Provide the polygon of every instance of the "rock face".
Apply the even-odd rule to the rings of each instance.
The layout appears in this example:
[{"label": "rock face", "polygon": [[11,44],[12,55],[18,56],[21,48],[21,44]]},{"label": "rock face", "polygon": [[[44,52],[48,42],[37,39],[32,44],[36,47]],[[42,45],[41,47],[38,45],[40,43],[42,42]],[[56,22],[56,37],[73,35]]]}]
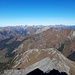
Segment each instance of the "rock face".
[{"label": "rock face", "polygon": [[42,28],[37,30],[36,33],[37,34],[38,34],[51,28],[49,27],[44,27]]},{"label": "rock face", "polygon": [[[12,70],[5,70],[4,73],[6,75],[12,75],[10,74],[15,75],[21,75],[19,74],[24,75],[25,75],[34,70],[38,68],[44,72],[48,73],[50,71],[53,69],[56,69],[60,71],[61,72],[65,72],[69,75],[71,75],[72,72],[72,75],[74,75],[75,73],[70,70],[74,70],[75,69],[75,65],[69,60],[58,51],[56,49],[52,48],[47,48],[49,49],[34,49],[28,50],[22,54],[16,56],[14,60],[14,64],[16,65],[14,65]],[[15,70],[18,69],[20,70]]]}]

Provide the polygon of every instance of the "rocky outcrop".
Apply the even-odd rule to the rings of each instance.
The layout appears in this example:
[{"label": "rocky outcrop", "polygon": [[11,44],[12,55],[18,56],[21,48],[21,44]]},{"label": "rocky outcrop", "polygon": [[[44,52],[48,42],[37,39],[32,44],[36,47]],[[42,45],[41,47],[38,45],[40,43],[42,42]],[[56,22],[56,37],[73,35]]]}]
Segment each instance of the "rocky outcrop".
[{"label": "rocky outcrop", "polygon": [[[15,75],[19,75],[19,73],[22,75],[28,74],[30,72],[38,68],[44,72],[48,72],[47,73],[53,69],[56,69],[60,71],[61,72],[65,72],[69,75],[71,75],[71,73],[74,75],[75,73],[71,71],[75,69],[75,65],[69,60],[58,51],[57,50],[53,48],[48,48],[50,49],[34,49],[28,50],[22,54],[18,55],[14,58],[14,64],[16,65],[14,65],[12,70],[6,70],[5,69],[4,74],[8,75],[12,75],[10,74]],[[15,69],[19,69],[20,70],[15,70]]]}]

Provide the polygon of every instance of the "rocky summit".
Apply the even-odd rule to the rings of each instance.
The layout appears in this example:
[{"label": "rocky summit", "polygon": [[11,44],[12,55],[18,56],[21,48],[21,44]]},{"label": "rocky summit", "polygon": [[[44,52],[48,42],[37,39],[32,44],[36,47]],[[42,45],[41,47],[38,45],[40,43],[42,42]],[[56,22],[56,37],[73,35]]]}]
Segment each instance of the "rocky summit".
[{"label": "rocky summit", "polygon": [[44,72],[48,72],[47,73],[53,69],[59,70],[61,72],[65,72],[69,75],[72,75],[70,74],[74,75],[75,66],[72,61],[71,61],[68,59],[58,51],[56,49],[52,48],[47,48],[49,49],[34,49],[28,50],[22,54],[16,56],[13,61],[14,61],[14,65],[11,70],[5,70],[4,73],[6,75],[12,75],[10,74],[15,75],[25,75],[34,70],[38,68]]}]

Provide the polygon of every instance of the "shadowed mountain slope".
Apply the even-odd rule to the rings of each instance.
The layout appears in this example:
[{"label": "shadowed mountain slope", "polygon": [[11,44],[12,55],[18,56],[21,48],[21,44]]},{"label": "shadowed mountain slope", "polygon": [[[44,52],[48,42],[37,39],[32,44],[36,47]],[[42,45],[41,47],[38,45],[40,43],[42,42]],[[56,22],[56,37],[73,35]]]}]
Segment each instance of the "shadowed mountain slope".
[{"label": "shadowed mountain slope", "polygon": [[68,75],[64,72],[61,72],[61,73],[57,70],[54,69],[52,70],[48,73],[43,73],[43,71],[42,71],[37,68],[38,69],[36,69],[33,71],[27,74],[28,75]]}]

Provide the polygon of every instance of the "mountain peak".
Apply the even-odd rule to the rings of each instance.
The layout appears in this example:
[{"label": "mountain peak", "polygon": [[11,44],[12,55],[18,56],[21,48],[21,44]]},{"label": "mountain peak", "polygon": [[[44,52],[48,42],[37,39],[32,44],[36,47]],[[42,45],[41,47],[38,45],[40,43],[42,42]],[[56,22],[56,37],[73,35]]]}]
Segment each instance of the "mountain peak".
[{"label": "mountain peak", "polygon": [[[32,71],[36,69],[37,68],[38,68],[44,72],[48,72],[53,69],[56,69],[60,71],[61,72],[65,72],[69,75],[70,75],[70,69],[75,69],[75,64],[74,66],[70,60],[69,60],[63,55],[58,51],[56,49],[52,48],[47,48],[49,49],[34,49],[28,50],[22,54],[16,56],[14,60],[14,64],[16,65],[12,66],[14,67],[12,68],[19,69],[17,68],[22,69],[24,70],[24,74],[27,74]],[[10,70],[9,71],[10,73]]]}]

